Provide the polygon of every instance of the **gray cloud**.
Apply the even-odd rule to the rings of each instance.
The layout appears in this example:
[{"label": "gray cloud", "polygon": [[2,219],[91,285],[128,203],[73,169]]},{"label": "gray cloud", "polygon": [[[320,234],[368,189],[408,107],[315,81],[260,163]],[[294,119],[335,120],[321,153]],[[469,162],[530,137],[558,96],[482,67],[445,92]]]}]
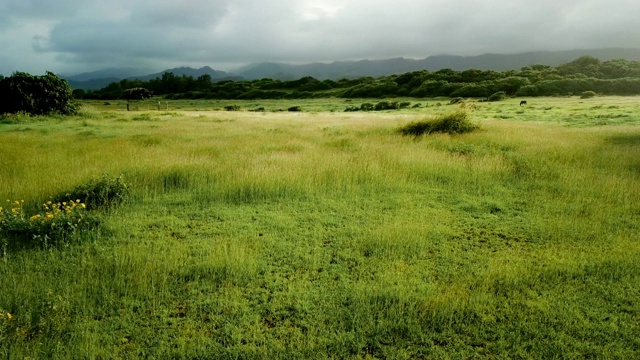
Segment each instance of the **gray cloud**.
[{"label": "gray cloud", "polygon": [[520,0],[397,0],[393,2],[378,0],[273,0],[269,1],[245,0],[114,0],[107,2],[92,0],[61,0],[54,2],[46,0],[6,0],[0,4],[0,20],[5,20],[0,37],[0,44],[6,44],[10,52],[0,56],[0,74],[25,62],[20,59],[30,55],[33,67],[55,68],[65,71],[137,64],[154,64],[158,66],[238,64],[260,61],[304,62],[385,58],[402,56],[421,58],[438,54],[476,55],[489,52],[498,53],[621,46],[640,47],[640,31],[635,18],[640,11],[640,2],[628,0],[540,0],[535,2]]}]

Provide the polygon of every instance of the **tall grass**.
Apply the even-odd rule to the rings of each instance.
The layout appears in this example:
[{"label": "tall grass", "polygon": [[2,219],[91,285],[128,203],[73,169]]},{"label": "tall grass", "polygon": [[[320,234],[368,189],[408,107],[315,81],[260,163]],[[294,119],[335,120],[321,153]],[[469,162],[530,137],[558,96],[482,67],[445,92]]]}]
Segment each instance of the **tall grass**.
[{"label": "tall grass", "polygon": [[[396,133],[398,126],[427,116],[447,113],[453,108],[426,102],[422,109],[390,114],[201,112],[140,115],[114,111],[62,120],[0,125],[0,198],[34,203],[71,190],[104,173],[124,178],[132,198],[115,211],[100,212],[101,231],[67,247],[9,252],[0,259],[0,355],[10,358],[132,358],[601,358],[635,358],[640,348],[638,317],[640,313],[640,247],[637,242],[640,192],[638,168],[640,130],[634,125],[600,126],[597,119],[579,126],[564,120],[595,106],[572,99],[537,99],[521,114],[516,101],[478,105],[472,116],[482,124],[481,131],[460,135],[436,134],[411,140]],[[611,98],[596,111],[626,113],[637,106],[627,98]],[[498,110],[510,120],[495,116]]]}]

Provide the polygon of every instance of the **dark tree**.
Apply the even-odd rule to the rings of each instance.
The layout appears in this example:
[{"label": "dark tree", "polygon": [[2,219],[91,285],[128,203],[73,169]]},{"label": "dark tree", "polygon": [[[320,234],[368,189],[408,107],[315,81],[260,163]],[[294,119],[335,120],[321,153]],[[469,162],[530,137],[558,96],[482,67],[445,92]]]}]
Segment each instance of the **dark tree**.
[{"label": "dark tree", "polygon": [[71,88],[66,80],[60,78],[51,72],[46,71],[46,75],[40,76],[36,76],[21,72],[16,72],[11,76],[0,80],[0,113],[11,113],[24,112],[34,115],[44,115],[53,113],[57,113],[65,115],[76,114],[77,108],[73,101],[73,94]]},{"label": "dark tree", "polygon": [[122,94],[122,97],[127,100],[141,100],[149,98],[153,95],[152,94],[149,90],[145,88],[138,87],[136,88],[132,88],[124,90]]}]

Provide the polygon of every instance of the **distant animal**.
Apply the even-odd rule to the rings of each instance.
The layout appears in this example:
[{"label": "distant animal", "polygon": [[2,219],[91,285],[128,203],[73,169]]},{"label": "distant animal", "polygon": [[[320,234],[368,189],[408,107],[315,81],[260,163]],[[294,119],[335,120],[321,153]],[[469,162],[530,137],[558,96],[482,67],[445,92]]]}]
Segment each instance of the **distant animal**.
[{"label": "distant animal", "polygon": [[520,103],[520,106],[527,105],[527,101],[526,100],[522,100]]}]

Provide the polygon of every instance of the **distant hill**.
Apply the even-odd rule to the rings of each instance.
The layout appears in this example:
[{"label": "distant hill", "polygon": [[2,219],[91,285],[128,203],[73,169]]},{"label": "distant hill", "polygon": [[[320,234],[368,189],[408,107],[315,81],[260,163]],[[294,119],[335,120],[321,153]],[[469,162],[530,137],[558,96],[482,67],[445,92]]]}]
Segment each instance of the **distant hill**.
[{"label": "distant hill", "polygon": [[316,63],[300,65],[291,65],[275,63],[261,63],[244,67],[233,73],[249,80],[264,78],[270,78],[282,80],[289,80],[309,76],[322,80],[327,79],[353,78],[369,76],[376,77],[422,70],[436,71],[445,68],[449,68],[453,70],[463,70],[472,69],[501,71],[510,70],[519,70],[523,67],[538,64],[557,66],[571,61],[585,55],[589,55],[604,61],[613,59],[640,60],[640,49],[622,49],[613,49],[577,50],[561,51],[543,51],[514,54],[488,54],[473,56],[438,55],[419,60],[403,58],[380,60],[347,61],[328,63]]},{"label": "distant hill", "polygon": [[203,67],[198,69],[194,69],[189,67],[182,67],[170,69],[155,73],[141,76],[131,76],[127,78],[132,79],[136,79],[148,81],[159,77],[161,78],[164,73],[170,72],[177,76],[190,76],[194,78],[197,78],[203,75],[210,75],[213,80],[227,78],[231,75],[223,71],[215,70],[208,66]]},{"label": "distant hill", "polygon": [[238,80],[242,78],[229,74],[223,71],[215,70],[207,66],[198,69],[194,69],[189,67],[182,67],[164,70],[160,72],[153,73],[145,75],[140,75],[140,70],[136,73],[131,69],[109,69],[69,76],[63,76],[68,82],[73,89],[97,90],[105,87],[111,83],[126,79],[134,80],[135,79],[146,81],[160,77],[165,73],[170,72],[177,76],[190,76],[195,78],[207,74],[211,76],[214,81],[227,80]]},{"label": "distant hill", "polygon": [[486,54],[475,56],[436,55],[421,59],[396,58],[381,60],[340,61],[329,63],[313,63],[300,65],[266,62],[249,65],[231,72],[215,70],[207,66],[197,69],[186,67],[175,68],[145,75],[133,74],[141,69],[108,69],[65,77],[73,89],[89,89],[94,90],[104,88],[110,83],[124,79],[133,79],[148,80],[160,77],[166,72],[171,72],[177,76],[191,76],[195,78],[208,73],[214,81],[270,78],[280,80],[293,80],[308,76],[321,80],[329,79],[336,80],[343,78],[376,77],[422,70],[436,71],[445,68],[456,70],[476,69],[501,71],[510,70],[519,70],[523,67],[538,64],[556,66],[569,62],[585,55],[592,56],[604,61],[613,59],[640,60],[640,48],[612,48],[608,49],[594,49],[559,51],[541,51],[513,54]]}]

